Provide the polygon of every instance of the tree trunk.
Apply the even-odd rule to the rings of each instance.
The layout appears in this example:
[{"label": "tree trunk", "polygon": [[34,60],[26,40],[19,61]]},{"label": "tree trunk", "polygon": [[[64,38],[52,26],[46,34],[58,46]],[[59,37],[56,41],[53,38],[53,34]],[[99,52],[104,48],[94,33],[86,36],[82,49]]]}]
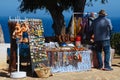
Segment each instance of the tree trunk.
[{"label": "tree trunk", "polygon": [[52,28],[53,28],[55,35],[55,37],[56,35],[59,39],[58,38],[59,42],[64,42],[60,40],[61,38],[60,37],[64,36],[66,32],[66,29],[64,28],[66,28],[63,14],[62,13],[63,10],[58,6],[56,4],[56,8],[54,5],[54,8],[50,7],[49,7],[48,11],[49,10],[53,20]]},{"label": "tree trunk", "polygon": [[48,9],[52,17],[53,21],[52,27],[54,31],[56,37],[56,41],[59,42],[64,42],[65,40],[66,29],[65,24],[64,17],[62,13],[63,9],[60,7],[56,5],[53,6],[55,7],[49,7],[49,9]]},{"label": "tree trunk", "polygon": [[84,12],[84,11],[86,0],[76,0],[75,3],[74,8],[74,12]]}]

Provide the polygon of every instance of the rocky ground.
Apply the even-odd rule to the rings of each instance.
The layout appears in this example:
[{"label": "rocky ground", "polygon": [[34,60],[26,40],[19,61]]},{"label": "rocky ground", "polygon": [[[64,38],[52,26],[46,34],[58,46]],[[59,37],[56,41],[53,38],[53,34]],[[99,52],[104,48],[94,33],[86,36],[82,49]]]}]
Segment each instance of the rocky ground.
[{"label": "rocky ground", "polygon": [[[33,77],[29,75],[28,74],[26,78],[16,79],[14,80],[120,80],[120,57],[115,57],[112,61],[112,68],[115,70],[111,71],[106,71],[100,70],[93,68],[92,67],[91,71],[77,72],[70,72],[62,73],[58,73],[52,74],[54,75],[47,78],[41,78]],[[14,79],[10,78],[10,76],[8,72],[6,70],[2,69],[0,71],[0,80],[12,80]]]}]

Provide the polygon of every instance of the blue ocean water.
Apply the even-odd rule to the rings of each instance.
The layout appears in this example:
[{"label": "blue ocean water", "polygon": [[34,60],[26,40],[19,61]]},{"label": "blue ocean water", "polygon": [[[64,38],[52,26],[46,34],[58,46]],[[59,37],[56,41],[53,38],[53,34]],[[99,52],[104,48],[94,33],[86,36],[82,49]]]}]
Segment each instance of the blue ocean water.
[{"label": "blue ocean water", "polygon": [[120,18],[110,18],[113,26],[113,32],[118,33],[120,33]]},{"label": "blue ocean water", "polygon": [[[52,28],[52,23],[53,23],[51,18],[50,17],[47,17],[43,18],[39,18],[42,20],[44,29],[44,35],[45,37],[50,36],[54,36],[54,32]],[[8,21],[9,17],[0,17],[0,24],[1,24],[4,35],[5,43],[10,43],[10,39],[9,30]],[[113,27],[113,31],[114,33],[119,32],[120,32],[120,18],[110,18],[112,22]],[[70,20],[70,18],[66,17],[68,18],[65,18],[66,25],[68,26],[68,24]]]}]

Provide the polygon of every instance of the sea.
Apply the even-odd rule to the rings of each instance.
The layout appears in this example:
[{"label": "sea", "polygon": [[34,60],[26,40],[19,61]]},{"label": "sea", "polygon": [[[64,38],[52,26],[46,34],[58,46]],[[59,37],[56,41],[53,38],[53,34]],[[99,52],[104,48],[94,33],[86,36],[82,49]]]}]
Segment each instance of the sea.
[{"label": "sea", "polygon": [[[44,31],[44,35],[45,37],[54,36],[55,35],[53,29],[52,30],[52,25],[53,21],[52,21],[51,17],[42,17],[37,19],[41,19],[43,24]],[[7,16],[0,16],[0,24],[2,27],[2,29],[4,36],[5,43],[10,43],[9,27],[8,24],[9,17]],[[113,26],[113,28],[112,32],[115,33],[120,33],[120,18],[114,17],[112,17],[110,18]],[[66,17],[65,19],[66,25],[67,27],[70,20],[70,17]],[[35,18],[35,19],[38,17],[26,17],[29,18]],[[13,18],[15,18],[14,16]],[[23,19],[22,17],[21,19]]]}]

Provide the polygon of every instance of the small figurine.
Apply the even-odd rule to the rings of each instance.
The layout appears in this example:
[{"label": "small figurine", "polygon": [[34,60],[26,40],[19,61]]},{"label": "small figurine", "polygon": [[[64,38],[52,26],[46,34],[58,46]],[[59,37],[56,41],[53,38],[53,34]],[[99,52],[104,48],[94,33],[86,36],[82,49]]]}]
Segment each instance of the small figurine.
[{"label": "small figurine", "polygon": [[28,43],[29,39],[28,41],[28,32],[29,28],[26,23],[23,23],[21,26],[22,37],[21,42],[26,43]]},{"label": "small figurine", "polygon": [[13,39],[19,38],[20,39],[22,37],[21,26],[17,21],[15,28],[15,29],[12,36]]}]

